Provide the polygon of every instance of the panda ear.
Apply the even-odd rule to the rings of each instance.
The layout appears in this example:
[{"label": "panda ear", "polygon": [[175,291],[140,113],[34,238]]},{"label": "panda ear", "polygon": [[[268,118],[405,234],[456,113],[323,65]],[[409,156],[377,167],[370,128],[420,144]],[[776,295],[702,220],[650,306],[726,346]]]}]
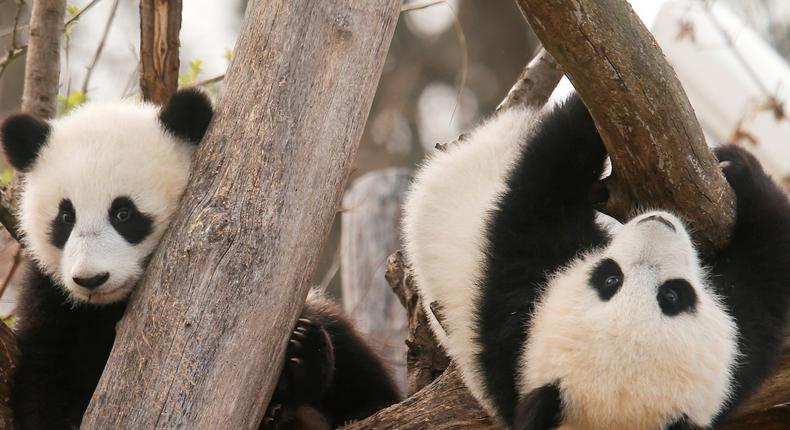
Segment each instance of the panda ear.
[{"label": "panda ear", "polygon": [[19,171],[25,172],[32,166],[36,159],[41,148],[45,145],[50,133],[50,126],[47,122],[27,113],[19,113],[8,116],[0,126],[0,140],[7,158],[11,165]]},{"label": "panda ear", "polygon": [[171,97],[170,101],[160,110],[159,119],[161,123],[167,131],[193,145],[199,144],[205,134],[213,114],[212,103],[206,94],[197,89],[188,89],[179,91]]}]

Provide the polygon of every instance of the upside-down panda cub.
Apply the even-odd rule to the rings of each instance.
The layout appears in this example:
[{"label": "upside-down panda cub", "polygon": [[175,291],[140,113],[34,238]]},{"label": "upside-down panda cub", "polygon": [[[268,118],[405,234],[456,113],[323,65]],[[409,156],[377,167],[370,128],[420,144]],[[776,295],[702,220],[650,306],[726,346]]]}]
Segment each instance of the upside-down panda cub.
[{"label": "upside-down panda cub", "polygon": [[[24,174],[18,218],[26,252],[33,260],[17,305],[15,330],[22,355],[13,385],[12,402],[18,429],[77,429],[112,348],[116,325],[124,311],[128,295],[136,285],[170,221],[189,178],[192,154],[206,131],[213,114],[210,100],[198,90],[178,91],[165,107],[129,102],[88,104],[65,117],[46,122],[24,113],[12,115],[0,124],[0,139],[9,162]],[[289,344],[286,365],[266,420],[261,426],[267,428],[298,428],[301,417],[327,426],[362,417],[397,400],[398,393],[381,361],[369,350],[346,318],[323,298],[310,298]]]},{"label": "upside-down panda cub", "polygon": [[[745,400],[774,371],[780,356],[790,293],[790,205],[784,191],[767,175],[754,157],[741,148],[727,145],[714,150],[737,199],[736,219],[729,242],[709,257],[700,257],[683,222],[670,212],[656,210],[639,214],[613,233],[602,227],[591,202],[591,188],[601,175],[607,154],[588,112],[578,96],[574,96],[559,107],[544,113],[518,108],[503,112],[474,130],[466,141],[434,155],[416,177],[405,207],[404,233],[407,253],[435,333],[460,369],[467,386],[482,405],[503,423],[516,429],[700,429],[714,425]],[[442,321],[437,321],[428,305],[441,308]]]}]

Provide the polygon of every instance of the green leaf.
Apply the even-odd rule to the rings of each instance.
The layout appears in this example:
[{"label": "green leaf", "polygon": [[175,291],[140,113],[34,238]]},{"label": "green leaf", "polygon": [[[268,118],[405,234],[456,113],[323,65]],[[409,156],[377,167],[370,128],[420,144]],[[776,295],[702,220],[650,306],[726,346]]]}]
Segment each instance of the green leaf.
[{"label": "green leaf", "polygon": [[191,84],[196,81],[198,76],[202,70],[202,60],[198,59],[194,59],[189,62],[189,68],[187,72],[179,76],[178,81],[179,86],[183,86]]},{"label": "green leaf", "polygon": [[11,314],[2,317],[2,321],[7,327],[12,328],[15,320],[15,315]]},{"label": "green leaf", "polygon": [[4,187],[6,187],[10,185],[14,177],[14,171],[11,169],[4,169],[0,178],[0,185]]},{"label": "green leaf", "polygon": [[78,90],[79,91],[74,91],[67,95],[58,95],[57,116],[61,116],[66,114],[76,107],[88,101],[87,94],[83,92]]}]

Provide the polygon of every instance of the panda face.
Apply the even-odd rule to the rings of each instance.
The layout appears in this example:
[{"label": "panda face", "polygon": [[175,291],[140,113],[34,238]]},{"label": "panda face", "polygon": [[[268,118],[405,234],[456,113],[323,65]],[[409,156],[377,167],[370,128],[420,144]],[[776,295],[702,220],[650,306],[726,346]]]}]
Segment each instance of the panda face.
[{"label": "panda face", "polygon": [[[15,129],[19,119],[7,119],[3,129],[3,144],[9,159],[19,169],[25,172],[18,217],[26,249],[41,269],[62,287],[76,303],[105,304],[125,299],[143,273],[147,260],[160,240],[176,208],[189,176],[191,159],[195,146],[194,136],[199,141],[211,117],[210,103],[203,95],[187,94],[197,106],[172,106],[184,102],[185,94],[178,93],[162,112],[152,105],[130,103],[90,104],[45,126],[45,140],[38,146],[23,141],[24,134]],[[202,131],[190,137],[182,126],[184,121],[201,123]],[[19,150],[20,141],[26,145],[27,152]],[[197,109],[197,115],[189,115]]]},{"label": "panda face", "polygon": [[[581,257],[552,278],[535,310],[523,354],[526,367],[520,376],[519,391],[523,395],[544,384],[559,384],[567,405],[564,422],[575,428],[660,428],[683,416],[700,426],[706,426],[726,402],[731,392],[731,379],[737,356],[737,338],[735,324],[716,295],[710,289],[690,238],[680,220],[667,212],[649,212],[633,219],[616,232],[607,247]],[[617,414],[610,410],[611,405],[619,405]]]}]

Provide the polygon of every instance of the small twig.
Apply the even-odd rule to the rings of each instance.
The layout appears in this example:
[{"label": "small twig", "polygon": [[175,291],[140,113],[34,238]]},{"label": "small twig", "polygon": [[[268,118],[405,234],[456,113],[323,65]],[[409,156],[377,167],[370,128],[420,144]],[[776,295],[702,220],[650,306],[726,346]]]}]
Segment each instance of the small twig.
[{"label": "small twig", "polygon": [[119,0],[115,0],[111,8],[111,10],[106,22],[102,35],[91,62],[87,68],[82,87],[82,93],[87,94],[90,79],[93,71],[100,57],[103,50],[119,4]]},{"label": "small twig", "polygon": [[[12,43],[12,48],[8,51],[6,55],[0,58],[0,78],[4,73],[6,68],[13,60],[21,56],[27,51],[28,47],[27,45],[18,46],[16,43],[16,36],[19,26],[18,28],[19,19],[21,14],[22,6],[26,4],[26,0],[17,0],[18,6],[15,17],[14,26],[12,32],[13,36]],[[75,23],[81,16],[101,0],[93,0],[64,22],[64,32],[68,31],[69,27]]]},{"label": "small twig", "polygon": [[64,29],[67,30],[72,25],[86,12],[101,0],[93,0],[84,6],[73,15],[69,19],[65,21],[64,25]]},{"label": "small twig", "polygon": [[325,292],[329,286],[331,282],[335,277],[340,268],[341,264],[341,257],[340,246],[338,245],[334,253],[331,265],[324,275],[321,281],[317,287],[320,292]]},{"label": "small twig", "polygon": [[13,27],[11,31],[11,46],[6,55],[0,61],[0,77],[2,77],[9,63],[15,58],[25,52],[26,48],[24,49],[20,48],[17,43],[17,33],[19,28],[19,24],[23,7],[26,4],[24,0],[17,0],[17,6],[14,19]]},{"label": "small twig", "polygon": [[224,73],[208,79],[194,82],[184,86],[188,88],[193,87],[201,87],[216,83],[221,81],[225,79],[225,73]]}]

